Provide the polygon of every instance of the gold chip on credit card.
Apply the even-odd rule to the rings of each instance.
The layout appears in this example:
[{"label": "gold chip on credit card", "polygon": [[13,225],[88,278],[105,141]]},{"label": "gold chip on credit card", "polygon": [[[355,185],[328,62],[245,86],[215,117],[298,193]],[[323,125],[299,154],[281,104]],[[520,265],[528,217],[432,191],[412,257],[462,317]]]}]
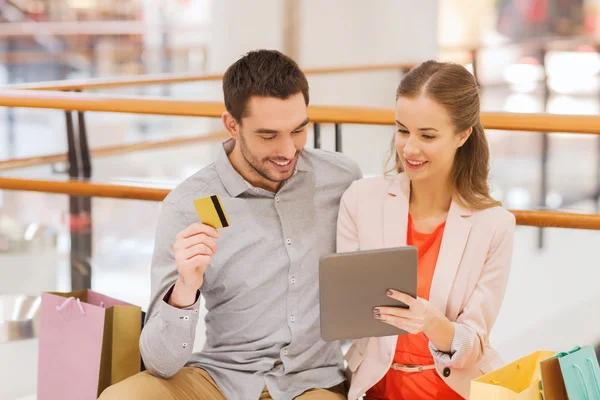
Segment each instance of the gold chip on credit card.
[{"label": "gold chip on credit card", "polygon": [[221,202],[219,195],[211,196],[194,200],[194,205],[202,223],[213,227],[216,229],[228,227],[230,224]]}]

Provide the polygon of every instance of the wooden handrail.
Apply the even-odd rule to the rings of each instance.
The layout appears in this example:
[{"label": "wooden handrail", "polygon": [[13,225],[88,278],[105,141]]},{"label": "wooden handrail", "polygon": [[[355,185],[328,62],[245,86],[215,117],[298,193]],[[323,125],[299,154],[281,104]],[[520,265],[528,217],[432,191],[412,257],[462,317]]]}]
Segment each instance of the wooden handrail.
[{"label": "wooden handrail", "polygon": [[50,62],[67,61],[78,54],[77,53],[61,52],[53,53],[31,52],[5,52],[0,55],[0,63],[7,65],[32,64],[46,63]]},{"label": "wooden handrail", "polygon": [[[28,191],[61,194],[76,196],[82,196],[153,201],[161,201],[170,193],[169,189],[125,185],[84,181],[60,181],[6,177],[0,177],[0,190],[7,190]],[[509,210],[515,215],[518,225],[596,230],[600,230],[600,214],[579,214],[549,211],[537,211]]]},{"label": "wooden handrail", "polygon": [[223,74],[204,74],[182,73],[167,73],[163,74],[146,74],[138,76],[131,76],[74,80],[66,80],[7,85],[5,89],[34,90],[63,91],[73,91],[105,89],[134,86],[141,86],[184,83],[188,83],[204,81],[217,81],[222,79]]},{"label": "wooden handrail", "polygon": [[572,133],[600,134],[600,116],[594,115],[567,115],[540,113],[535,114],[523,113],[489,112],[481,112],[481,119],[482,124],[486,129],[507,130],[547,132]]},{"label": "wooden handrail", "polygon": [[156,201],[161,201],[167,196],[170,191],[169,189],[113,184],[98,183],[87,181],[65,181],[4,177],[0,177],[0,189],[7,190],[27,191],[70,195],[73,196],[79,196],[111,198]]},{"label": "wooden handrail", "polygon": [[[93,159],[121,155],[139,151],[162,149],[173,147],[211,142],[225,139],[229,137],[229,134],[225,132],[218,132],[205,135],[190,137],[176,138],[158,141],[145,141],[137,143],[124,145],[108,146],[89,150]],[[42,156],[21,158],[16,158],[0,161],[0,171],[4,171],[28,167],[38,166],[67,161],[67,153],[54,154]]]},{"label": "wooden handrail", "polygon": [[509,210],[514,214],[518,225],[525,226],[549,227],[579,229],[594,230],[600,230],[600,214],[587,214],[547,211],[535,211],[513,210]]},{"label": "wooden handrail", "polygon": [[222,102],[207,102],[180,100],[156,97],[106,95],[85,93],[59,92],[54,91],[0,90],[0,106],[67,110],[76,111],[90,111],[124,113],[208,117],[220,117],[225,108]]},{"label": "wooden handrail", "polygon": [[[91,58],[95,49],[89,48],[69,49],[65,51],[55,52],[27,51],[17,51],[0,53],[0,63],[6,65],[35,64],[62,61],[67,61],[75,57],[80,57]],[[132,46],[124,46],[120,48],[111,48],[110,55],[120,56],[124,55],[135,56],[139,53],[146,55],[150,55],[154,53],[160,55],[164,52],[160,47],[149,47],[139,48]],[[64,81],[57,81],[55,82],[44,82],[33,84],[32,90],[42,90],[44,84],[48,84],[48,90],[62,90],[55,87]],[[166,48],[164,50],[168,55],[187,54],[190,48]],[[68,90],[83,90],[87,86],[81,85],[73,89],[65,89]],[[21,88],[21,86],[26,86],[29,84],[17,84],[14,88]],[[100,52],[97,57],[101,59],[104,53]],[[35,85],[42,87],[37,89]],[[124,86],[132,86],[127,84]]]},{"label": "wooden handrail", "polygon": [[[38,108],[83,111],[109,112],[182,116],[209,117],[219,118],[225,109],[223,103],[194,101],[155,97],[105,95],[85,93],[70,93],[46,91],[6,90],[0,92],[0,106],[13,107]],[[570,133],[600,134],[600,116],[577,115],[536,114],[493,112],[481,112],[481,121],[486,129]],[[308,112],[310,119],[316,123],[336,123],[386,125],[395,125],[394,109],[376,108],[317,106],[310,106]]]},{"label": "wooden handrail", "polygon": [[[136,76],[85,79],[81,80],[52,81],[10,85],[6,86],[7,89],[46,90],[74,91],[102,89],[135,86],[160,85],[187,83],[206,81],[217,81],[222,80],[223,74],[219,73],[209,74],[177,73],[167,73],[163,74],[151,74]],[[306,75],[317,75],[341,73],[363,72],[393,70],[408,70],[415,66],[415,63],[395,63],[393,64],[385,64],[353,66],[319,67],[302,69]]]}]

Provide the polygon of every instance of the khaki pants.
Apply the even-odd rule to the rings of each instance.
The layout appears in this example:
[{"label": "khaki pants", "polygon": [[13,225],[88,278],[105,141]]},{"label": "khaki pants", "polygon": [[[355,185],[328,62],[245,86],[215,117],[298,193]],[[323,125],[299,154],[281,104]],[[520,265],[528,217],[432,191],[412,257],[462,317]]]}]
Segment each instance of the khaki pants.
[{"label": "khaki pants", "polygon": [[[215,382],[205,370],[193,367],[185,367],[168,380],[157,378],[147,372],[140,373],[107,388],[101,395],[99,400],[152,400],[156,399],[165,400],[227,400]],[[301,400],[346,400],[346,396],[343,383],[330,389],[312,389],[295,398]],[[266,388],[261,395],[259,400],[268,400],[272,399]]]}]

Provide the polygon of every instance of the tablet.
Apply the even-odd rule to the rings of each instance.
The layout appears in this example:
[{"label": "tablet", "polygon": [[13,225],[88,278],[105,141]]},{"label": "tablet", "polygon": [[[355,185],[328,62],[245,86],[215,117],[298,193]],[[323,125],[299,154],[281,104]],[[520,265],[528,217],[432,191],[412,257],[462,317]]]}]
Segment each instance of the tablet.
[{"label": "tablet", "polygon": [[321,338],[325,341],[344,340],[405,334],[405,331],[377,320],[373,316],[373,308],[377,306],[394,306],[408,308],[405,304],[390,298],[386,294],[387,289],[394,289],[411,295],[416,298],[417,286],[417,266],[418,256],[416,247],[405,246],[393,248],[333,254],[321,257],[319,267],[320,317]]}]

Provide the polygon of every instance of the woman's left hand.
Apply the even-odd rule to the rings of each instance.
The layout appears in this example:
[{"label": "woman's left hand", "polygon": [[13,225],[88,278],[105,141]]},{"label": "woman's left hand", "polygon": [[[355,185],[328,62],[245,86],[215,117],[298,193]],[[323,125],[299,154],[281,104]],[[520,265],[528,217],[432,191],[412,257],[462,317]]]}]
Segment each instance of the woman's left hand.
[{"label": "woman's left hand", "polygon": [[412,334],[423,332],[427,335],[427,332],[439,322],[441,318],[445,318],[441,313],[426,300],[420,297],[414,298],[407,294],[393,290],[388,290],[387,295],[392,298],[405,304],[409,307],[408,309],[397,307],[376,307],[373,311],[375,318]]}]

